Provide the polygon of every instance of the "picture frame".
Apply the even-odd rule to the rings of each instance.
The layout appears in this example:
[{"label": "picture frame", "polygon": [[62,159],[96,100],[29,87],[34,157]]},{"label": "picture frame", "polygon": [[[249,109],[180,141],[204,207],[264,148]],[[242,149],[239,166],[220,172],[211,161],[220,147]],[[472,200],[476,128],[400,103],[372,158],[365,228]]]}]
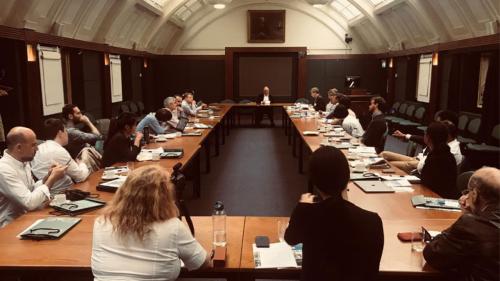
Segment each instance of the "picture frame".
[{"label": "picture frame", "polygon": [[247,25],[248,43],[285,43],[285,26],[286,10],[247,10]]}]

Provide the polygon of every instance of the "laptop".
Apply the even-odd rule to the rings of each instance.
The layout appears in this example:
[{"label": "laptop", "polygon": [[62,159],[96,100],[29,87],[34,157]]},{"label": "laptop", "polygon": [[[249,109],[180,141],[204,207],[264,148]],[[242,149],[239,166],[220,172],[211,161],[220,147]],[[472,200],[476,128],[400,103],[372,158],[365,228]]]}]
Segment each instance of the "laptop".
[{"label": "laptop", "polygon": [[183,132],[188,123],[188,118],[184,117],[180,117],[176,127],[175,129],[181,132]]},{"label": "laptop", "polygon": [[393,188],[388,186],[383,182],[378,180],[357,180],[353,181],[358,187],[366,193],[391,193],[395,192]]}]

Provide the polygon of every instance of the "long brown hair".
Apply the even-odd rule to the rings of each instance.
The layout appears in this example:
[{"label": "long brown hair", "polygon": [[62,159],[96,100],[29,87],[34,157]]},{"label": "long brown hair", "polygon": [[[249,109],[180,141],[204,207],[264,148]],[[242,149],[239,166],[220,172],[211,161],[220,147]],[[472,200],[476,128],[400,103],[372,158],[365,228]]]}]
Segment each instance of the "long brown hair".
[{"label": "long brown hair", "polygon": [[124,184],[118,190],[114,197],[105,211],[104,218],[112,223],[113,229],[119,236],[124,237],[132,235],[142,241],[151,229],[151,225],[156,222],[161,222],[177,216],[179,212],[175,203],[175,193],[172,184],[169,179],[169,175],[162,167],[155,165],[148,165],[134,170],[127,178]]}]

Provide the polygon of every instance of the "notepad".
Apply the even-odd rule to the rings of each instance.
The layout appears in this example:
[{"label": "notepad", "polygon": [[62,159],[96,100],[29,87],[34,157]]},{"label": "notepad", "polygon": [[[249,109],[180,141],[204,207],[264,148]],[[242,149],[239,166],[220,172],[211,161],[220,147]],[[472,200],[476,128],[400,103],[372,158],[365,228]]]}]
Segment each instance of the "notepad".
[{"label": "notepad", "polygon": [[123,185],[125,181],[128,178],[125,176],[120,176],[119,178],[111,181],[101,183],[95,188],[99,191],[114,192]]},{"label": "notepad", "polygon": [[252,245],[254,258],[255,268],[297,268],[298,266],[297,262],[295,258],[294,252],[291,246],[284,242],[280,242],[278,243],[271,243],[269,248],[257,248],[255,244]]},{"label": "notepad", "polygon": [[65,234],[72,228],[82,220],[80,218],[68,217],[49,217],[44,219],[40,219],[36,221],[17,236],[17,237],[21,239],[42,240],[48,240],[59,239]]},{"label": "notepad", "polygon": [[70,215],[74,215],[84,213],[96,209],[103,207],[106,203],[102,201],[92,198],[82,199],[84,200],[71,201],[53,205],[51,207],[60,212]]}]

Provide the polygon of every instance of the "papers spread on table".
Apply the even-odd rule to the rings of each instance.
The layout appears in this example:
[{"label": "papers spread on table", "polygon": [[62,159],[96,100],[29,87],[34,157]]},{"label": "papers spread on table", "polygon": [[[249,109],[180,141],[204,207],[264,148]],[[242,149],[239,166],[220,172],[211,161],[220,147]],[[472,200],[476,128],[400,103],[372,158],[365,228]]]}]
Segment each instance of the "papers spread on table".
[{"label": "papers spread on table", "polygon": [[[296,268],[301,266],[302,254],[302,248],[294,250],[291,246],[284,242],[280,242],[278,243],[271,243],[269,248],[257,248],[255,244],[252,245],[255,265],[255,268]],[[298,258],[296,261],[296,257],[300,257],[300,263]]]},{"label": "papers spread on table", "polygon": [[422,195],[417,195],[412,197],[411,201],[414,207],[419,208],[428,208],[446,210],[456,210],[460,211],[460,205],[458,201],[458,200],[439,198],[426,197]]},{"label": "papers spread on table", "polygon": [[33,224],[17,235],[17,237],[21,239],[44,240],[57,239],[63,236],[64,234],[81,221],[81,218],[69,217],[48,217],[48,218],[36,220]]},{"label": "papers spread on table", "polygon": [[160,154],[164,152],[163,148],[161,147],[153,149],[144,149],[146,148],[141,149],[141,152],[136,156],[137,161],[149,161],[153,160],[153,154]]},{"label": "papers spread on table", "polygon": [[193,127],[197,129],[207,129],[212,127],[212,126],[201,123],[194,123]]},{"label": "papers spread on table", "polygon": [[317,131],[303,131],[304,136],[319,136],[319,132]]},{"label": "papers spread on table", "polygon": [[177,137],[178,136],[177,132],[173,132],[175,133],[163,134],[159,134],[156,136],[156,140],[159,141],[169,139],[173,139]]}]

